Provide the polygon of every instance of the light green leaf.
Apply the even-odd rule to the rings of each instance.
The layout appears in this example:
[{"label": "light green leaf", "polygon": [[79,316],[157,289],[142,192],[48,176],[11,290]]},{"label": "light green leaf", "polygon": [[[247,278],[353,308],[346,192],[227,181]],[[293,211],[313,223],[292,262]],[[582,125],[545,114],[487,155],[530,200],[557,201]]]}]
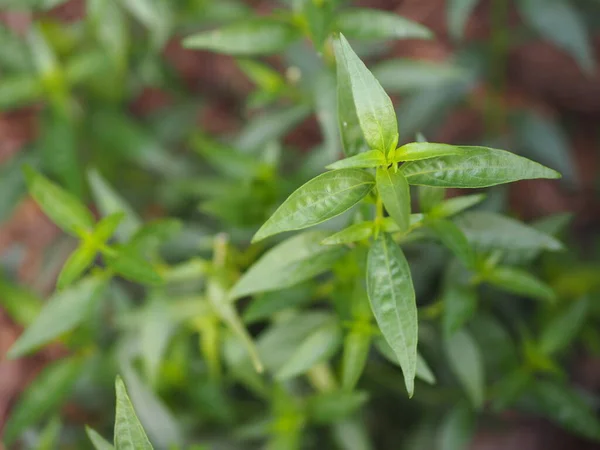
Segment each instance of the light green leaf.
[{"label": "light green leaf", "polygon": [[125,217],[125,214],[121,212],[116,212],[105,217],[98,222],[92,234],[91,240],[98,245],[103,244],[112,237],[115,233],[120,224]]},{"label": "light green leaf", "polygon": [[557,251],[563,248],[562,243],[549,235],[510,218],[491,212],[477,211],[465,213],[457,217],[454,221],[465,234],[469,242],[476,250],[484,252],[494,250],[510,251],[543,250]]},{"label": "light green leaf", "polygon": [[[486,198],[485,194],[474,194],[472,195],[463,195],[448,199],[431,208],[430,216],[440,218],[450,217],[455,215],[481,202]],[[439,188],[434,188],[428,187],[431,189],[441,189]]]},{"label": "light green leaf", "polygon": [[490,272],[485,274],[485,280],[491,284],[505,291],[532,298],[542,300],[553,301],[556,299],[556,295],[550,286],[528,273],[521,269],[510,267],[500,267],[493,268]]},{"label": "light green leaf", "polygon": [[28,188],[31,195],[48,217],[62,229],[74,235],[78,235],[93,228],[94,221],[90,212],[77,198],[43,176],[35,171],[31,167],[25,166],[24,172]]},{"label": "light green leaf", "polygon": [[461,147],[446,144],[423,142],[414,142],[412,143],[406,144],[396,149],[393,156],[393,161],[397,162],[402,161],[415,161],[451,155],[460,155],[463,151]]},{"label": "light green leaf", "polygon": [[371,168],[386,165],[386,159],[384,153],[379,150],[368,150],[370,151],[363,152],[335,162],[327,166],[326,168],[332,170],[348,168]]},{"label": "light green leaf", "polygon": [[437,450],[463,450],[468,448],[474,434],[475,428],[473,413],[466,405],[459,404],[452,409],[444,418],[439,430],[438,439],[439,444]]},{"label": "light green leaf", "polygon": [[316,230],[299,234],[284,241],[267,252],[240,278],[229,294],[230,299],[239,298],[253,293],[271,291],[292,286],[315,276],[331,268],[335,262],[345,252],[342,247],[331,247],[321,245],[321,241],[327,236],[326,232]]},{"label": "light green leaf", "polygon": [[152,264],[149,263],[129,247],[122,247],[117,249],[111,249],[111,252],[104,252],[107,264],[114,271],[118,274],[131,281],[137,282],[150,285],[158,285],[163,282],[162,278],[154,268]]},{"label": "light green leaf", "polygon": [[307,371],[312,367],[321,362],[326,361],[332,357],[338,350],[342,340],[342,334],[339,325],[336,321],[330,321],[312,332],[297,348],[291,355],[287,362],[279,369],[275,375],[276,379],[281,380],[285,380],[301,374]]},{"label": "light green leaf", "polygon": [[87,242],[83,242],[68,258],[59,275],[56,285],[58,289],[63,289],[77,280],[94,261],[97,251],[96,247]]},{"label": "light green leaf", "polygon": [[372,74],[354,52],[344,36],[340,33],[340,38],[334,42],[336,60],[340,61],[346,68],[348,75],[357,116],[366,141],[371,149],[377,149],[386,153],[395,149],[398,139],[398,126],[393,105],[389,97]]},{"label": "light green leaf", "polygon": [[370,330],[360,323],[356,324],[344,338],[341,374],[341,384],[342,388],[349,391],[353,390],[361,376],[367,361],[368,354],[370,349],[372,337]]},{"label": "light green leaf", "polygon": [[59,415],[55,415],[49,420],[40,433],[35,450],[54,450],[59,442],[62,426],[61,420]]},{"label": "light green leaf", "polygon": [[367,402],[368,396],[365,392],[357,391],[351,392],[337,391],[335,392],[320,393],[310,398],[307,403],[308,415],[311,421],[318,424],[329,424],[341,421],[354,413]]},{"label": "light green leaf", "polygon": [[333,245],[346,244],[367,239],[373,234],[373,222],[362,222],[360,223],[354,224],[328,237],[322,241],[322,245]]},{"label": "light green leaf", "polygon": [[557,424],[574,433],[597,442],[600,441],[600,423],[595,412],[589,404],[577,393],[569,386],[563,385],[547,380],[536,380],[533,386],[539,412]]},{"label": "light green leaf", "polygon": [[540,164],[506,151],[482,147],[459,147],[464,151],[459,155],[453,155],[424,160],[409,162],[403,165],[401,169],[410,184],[455,188],[480,188],[527,179],[547,178],[552,179],[561,178],[559,173]]},{"label": "light green leaf", "polygon": [[256,242],[272,235],[287,231],[302,229],[324,222],[345,212],[357,203],[370,192],[376,182],[371,175],[364,171],[357,169],[342,169],[324,173],[309,181],[295,191],[288,198],[256,233],[252,241]]},{"label": "light green leaf", "polygon": [[100,211],[103,216],[108,216],[120,212],[126,214],[116,233],[119,241],[123,242],[128,240],[141,226],[141,220],[128,204],[121,198],[96,170],[92,170],[88,172],[88,178],[94,198]]},{"label": "light green leaf", "polygon": [[32,291],[24,287],[16,285],[0,277],[0,306],[14,322],[27,327],[38,316],[42,306],[42,300]]},{"label": "light green leaf", "polygon": [[554,0],[550,3],[545,0],[521,0],[517,4],[519,11],[525,21],[544,38],[571,55],[584,71],[592,73],[594,69],[594,60],[593,51],[584,20],[575,7],[568,0]]},{"label": "light green leaf", "polygon": [[485,396],[484,374],[481,353],[476,343],[471,336],[463,329],[449,336],[445,336],[444,341],[444,347],[451,368],[454,373],[465,390],[473,406],[478,409],[482,407]]},{"label": "light green leaf", "polygon": [[373,313],[384,337],[396,355],[402,369],[408,394],[412,396],[414,389],[414,379],[416,370],[417,352],[418,328],[417,310],[414,290],[409,266],[401,249],[388,234],[382,233],[373,243],[369,251],[367,266],[367,290]]},{"label": "light green leaf", "polygon": [[80,374],[83,366],[83,359],[75,357],[70,357],[52,362],[44,368],[19,397],[18,401],[12,410],[3,430],[3,444],[9,446],[30,426],[35,424],[49,412],[57,408],[68,395],[72,392],[73,386]]},{"label": "light green leaf", "polygon": [[114,450],[114,447],[98,433],[93,429],[87,426],[85,428],[87,436],[94,446],[95,450]]},{"label": "light green leaf", "polygon": [[117,376],[115,383],[116,395],[116,412],[114,433],[115,447],[116,450],[152,450],[153,448],[142,426],[137,417],[128,395],[125,385],[121,377]]},{"label": "light green leaf", "polygon": [[443,219],[439,219],[429,223],[428,225],[438,239],[467,267],[473,267],[475,263],[475,258],[471,247],[465,235],[461,229],[451,221]]},{"label": "light green leaf", "polygon": [[405,94],[411,92],[433,88],[455,82],[465,78],[466,72],[457,66],[452,65],[446,62],[437,62],[404,58],[388,59],[374,66],[372,70],[373,74],[385,90],[389,93]]},{"label": "light green leaf", "polygon": [[198,33],[183,39],[183,45],[187,48],[208,50],[231,55],[266,55],[276,53],[284,50],[294,41],[299,38],[299,33],[295,28],[288,24],[270,19],[262,18],[253,18],[215,30]]},{"label": "light green leaf", "polygon": [[337,29],[349,37],[361,40],[376,39],[431,39],[433,35],[432,31],[420,24],[393,13],[376,9],[360,8],[350,8],[343,10],[337,14]]},{"label": "light green leaf", "polygon": [[448,0],[447,7],[447,16],[449,32],[453,39],[458,40],[463,38],[465,26],[474,9],[478,3],[478,0]]},{"label": "light green leaf", "polygon": [[96,276],[90,276],[64,290],[54,294],[45,304],[40,313],[35,320],[25,331],[13,345],[10,349],[7,356],[12,359],[17,358],[29,353],[79,325],[91,311],[94,303],[99,297],[101,292],[105,285],[106,279]]},{"label": "light green leaf", "polygon": [[585,297],[574,301],[565,309],[557,312],[553,318],[544,326],[539,339],[539,343],[540,351],[547,355],[552,355],[568,347],[577,336],[584,324],[586,319],[589,307],[589,299]]},{"label": "light green leaf", "polygon": [[379,167],[376,172],[376,184],[379,195],[388,213],[398,225],[401,232],[405,232],[409,227],[410,223],[411,199],[409,186],[405,178],[402,173],[394,168]]}]

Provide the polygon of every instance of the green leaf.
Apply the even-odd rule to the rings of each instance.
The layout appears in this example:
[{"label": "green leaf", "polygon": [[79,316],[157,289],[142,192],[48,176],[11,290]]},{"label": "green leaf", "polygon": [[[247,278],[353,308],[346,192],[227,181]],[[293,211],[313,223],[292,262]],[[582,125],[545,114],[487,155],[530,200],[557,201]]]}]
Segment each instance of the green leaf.
[{"label": "green leaf", "polygon": [[519,295],[541,300],[553,301],[556,299],[556,295],[550,286],[528,273],[521,269],[510,267],[504,267],[500,266],[494,268],[485,274],[485,280],[491,284],[503,290]]},{"label": "green leaf", "polygon": [[473,406],[478,409],[482,407],[485,398],[484,371],[480,351],[476,343],[471,336],[464,329],[458,331],[451,335],[444,338],[444,347],[451,369],[462,385]]},{"label": "green leaf", "polygon": [[592,74],[594,70],[594,55],[584,20],[575,7],[568,0],[552,0],[551,4],[544,0],[523,0],[517,3],[520,14],[527,23],[544,38],[571,55],[584,71]]},{"label": "green leaf", "polygon": [[391,12],[376,9],[360,8],[350,8],[343,10],[337,14],[337,20],[336,25],[338,30],[351,38],[362,40],[374,39],[429,39],[433,38],[433,33],[426,27],[416,22],[407,19]]},{"label": "green leaf", "polygon": [[373,222],[362,222],[360,223],[354,224],[328,237],[322,241],[322,245],[333,245],[346,244],[367,239],[373,234]]},{"label": "green leaf", "polygon": [[473,412],[465,405],[459,404],[452,409],[444,418],[439,430],[438,438],[439,446],[435,448],[439,450],[463,450],[468,448],[475,431],[475,422]]},{"label": "green leaf", "polygon": [[405,178],[402,173],[394,168],[379,167],[376,172],[376,184],[379,195],[388,213],[398,225],[401,232],[405,232],[409,227],[410,223],[411,203],[411,199],[409,186]]},{"label": "green leaf", "polygon": [[284,50],[294,41],[298,39],[299,35],[297,30],[289,24],[265,18],[253,18],[215,30],[199,33],[188,37],[183,40],[183,46],[187,48],[208,50],[231,55],[266,55],[276,53]]},{"label": "green leaf", "polygon": [[462,282],[458,279],[459,275],[451,266],[447,273],[444,289],[442,294],[443,310],[442,322],[445,334],[450,335],[463,327],[474,315],[477,307],[477,293],[474,286]]},{"label": "green leaf", "polygon": [[589,307],[589,299],[585,297],[574,301],[565,309],[557,312],[553,318],[544,326],[539,339],[539,347],[541,352],[547,355],[552,355],[568,347],[577,336],[584,324],[586,319]]},{"label": "green leaf", "polygon": [[95,450],[114,450],[114,447],[98,433],[93,429],[87,426],[85,428],[87,436],[94,446]]},{"label": "green leaf", "polygon": [[335,321],[330,321],[312,332],[312,333],[301,342],[285,364],[275,373],[275,378],[279,380],[286,380],[304,373],[317,364],[331,358],[338,350],[342,340],[342,336],[339,324]]},{"label": "green leaf", "polygon": [[309,181],[292,193],[288,198],[256,233],[252,241],[256,242],[272,235],[287,231],[302,229],[324,222],[345,212],[357,203],[371,191],[375,183],[373,177],[364,171],[357,169],[342,169],[324,173]]},{"label": "green leaf", "polygon": [[[344,152],[347,157],[352,157],[368,150],[366,141],[357,115],[349,67],[344,58],[336,56],[337,88],[337,114],[339,130]],[[339,41],[335,40],[334,47],[337,53],[341,52]]]},{"label": "green leaf", "polygon": [[461,147],[445,144],[422,142],[415,142],[406,144],[396,149],[393,156],[393,162],[406,161],[414,161],[434,158],[443,156],[454,155],[460,155],[463,151]]},{"label": "green leaf", "polygon": [[317,394],[309,399],[307,406],[310,420],[318,424],[329,424],[341,421],[354,413],[366,403],[368,399],[368,395],[364,392],[357,391],[351,392],[337,391]]},{"label": "green leaf", "polygon": [[14,322],[27,327],[38,315],[42,307],[42,301],[34,292],[24,287],[13,284],[6,280],[0,278],[0,306]]},{"label": "green leaf", "polygon": [[[430,213],[430,217],[444,218],[453,216],[481,202],[486,198],[485,194],[474,194],[472,195],[463,195],[445,200],[431,208]],[[444,190],[439,188],[435,188],[427,187],[431,189],[437,189]]]},{"label": "green leaf", "polygon": [[485,252],[493,250],[512,251],[545,250],[556,251],[563,248],[562,243],[549,235],[510,218],[491,212],[475,211],[465,213],[457,217],[454,221],[462,230],[475,250]]},{"label": "green leaf", "polygon": [[349,391],[353,390],[361,376],[366,364],[372,338],[371,330],[359,322],[354,326],[346,336],[344,340],[343,351],[341,375],[341,384],[342,388]]},{"label": "green leaf", "polygon": [[421,91],[434,88],[456,82],[465,78],[467,72],[459,67],[446,62],[438,62],[404,58],[386,59],[373,67],[372,73],[388,93],[404,94],[416,91]]},{"label": "green leaf", "polygon": [[444,201],[445,195],[445,189],[428,186],[419,186],[418,189],[419,205],[422,213],[430,213],[433,209],[435,207]]},{"label": "green leaf", "polygon": [[398,126],[394,109],[392,102],[379,83],[351,48],[344,36],[340,33],[340,38],[334,42],[336,58],[346,69],[348,75],[357,116],[366,141],[370,148],[380,150],[386,153],[395,149],[398,139]]},{"label": "green leaf", "polygon": [[283,310],[296,308],[308,304],[313,300],[312,295],[312,290],[310,286],[305,283],[303,284],[274,292],[268,292],[262,295],[256,296],[244,311],[243,318],[246,323],[250,323],[271,318],[275,314]]},{"label": "green leaf", "polygon": [[116,233],[119,241],[123,242],[128,240],[141,226],[141,220],[131,208],[113,189],[100,174],[97,170],[92,170],[88,172],[88,179],[95,199],[99,209],[103,216],[108,216],[120,212],[126,214]]},{"label": "green leaf", "polygon": [[459,147],[464,151],[460,154],[409,162],[403,165],[401,169],[410,184],[452,188],[480,188],[527,179],[547,178],[552,179],[561,178],[559,173],[540,164],[506,151],[482,147]]},{"label": "green leaf", "polygon": [[533,385],[536,401],[537,399],[537,408],[542,415],[568,430],[576,434],[595,441],[600,441],[600,423],[595,412],[589,404],[571,388],[548,380],[537,380]]},{"label": "green leaf", "polygon": [[163,282],[162,278],[157,272],[152,265],[140,256],[134,250],[129,247],[122,247],[117,249],[113,249],[109,252],[103,252],[109,267],[118,274],[131,281],[138,282],[142,284],[154,285],[158,285]]},{"label": "green leaf", "polygon": [[94,244],[98,245],[103,244],[112,237],[115,233],[120,224],[125,217],[125,214],[121,212],[116,212],[105,217],[99,221],[91,236],[91,240]]},{"label": "green leaf", "polygon": [[84,241],[68,258],[59,275],[56,285],[58,289],[63,289],[79,279],[79,278],[94,261],[97,251],[96,247],[90,243]]},{"label": "green leaf", "polygon": [[464,30],[468,20],[477,4],[478,4],[478,0],[448,0],[447,7],[448,30],[453,39],[458,40],[462,39],[464,34]]},{"label": "green leaf", "polygon": [[371,168],[386,165],[386,159],[384,153],[379,150],[370,150],[341,160],[327,166],[326,168],[332,170],[350,168]]},{"label": "green leaf", "polygon": [[116,412],[114,433],[115,447],[116,450],[152,450],[153,448],[142,426],[137,417],[128,395],[125,385],[121,377],[117,376],[115,383],[116,395]]},{"label": "green leaf", "polygon": [[299,234],[284,241],[265,253],[238,281],[229,294],[230,299],[239,298],[253,293],[271,291],[289,287],[311,278],[330,269],[340,256],[344,253],[344,249],[340,247],[330,247],[321,245],[321,241],[327,236],[326,232],[315,230]]},{"label": "green leaf", "polygon": [[414,290],[409,265],[401,249],[388,234],[382,233],[373,243],[369,251],[367,266],[367,290],[373,313],[384,337],[397,357],[403,372],[406,386],[409,396],[413,395],[417,356],[418,325],[417,310]]},{"label": "green leaf", "polygon": [[73,386],[80,374],[83,367],[83,359],[75,357],[70,357],[52,362],[44,368],[19,397],[18,401],[12,410],[3,430],[3,444],[9,446],[30,426],[35,424],[48,413],[58,407],[67,396],[72,392]]},{"label": "green leaf", "polygon": [[[435,384],[436,380],[435,376],[425,360],[419,352],[417,352],[416,377],[429,384]],[[375,338],[375,346],[382,356],[384,356],[388,361],[400,368],[400,364],[396,355],[384,338]]]},{"label": "green leaf", "polygon": [[95,276],[90,276],[64,290],[54,294],[45,304],[40,313],[34,321],[11,347],[7,355],[11,359],[17,358],[29,353],[59,336],[73,329],[81,323],[91,311],[95,302],[99,297],[106,283],[106,279]]},{"label": "green leaf", "polygon": [[62,229],[74,235],[78,235],[93,228],[94,221],[90,212],[77,198],[43,176],[35,171],[30,166],[25,166],[24,172],[29,192],[47,216]]},{"label": "green leaf", "polygon": [[443,219],[441,219],[429,223],[428,225],[438,239],[467,267],[473,267],[475,263],[475,257],[471,247],[465,235],[461,229],[451,221]]},{"label": "green leaf", "polygon": [[55,415],[49,420],[40,433],[35,450],[54,450],[57,446],[61,434],[62,424],[58,415]]}]

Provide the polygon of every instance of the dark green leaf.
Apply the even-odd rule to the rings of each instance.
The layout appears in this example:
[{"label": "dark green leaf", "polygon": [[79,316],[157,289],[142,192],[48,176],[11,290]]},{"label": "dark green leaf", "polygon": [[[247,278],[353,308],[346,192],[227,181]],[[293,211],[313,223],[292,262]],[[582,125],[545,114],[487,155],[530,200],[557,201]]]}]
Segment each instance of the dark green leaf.
[{"label": "dark green leaf", "polygon": [[435,207],[440,204],[444,200],[445,196],[445,189],[428,186],[418,186],[419,205],[422,213],[428,213]]},{"label": "dark green leaf", "polygon": [[34,350],[78,326],[86,317],[90,313],[94,303],[98,298],[106,283],[106,279],[96,276],[92,276],[82,280],[70,287],[53,295],[45,304],[40,313],[35,320],[25,331],[13,345],[8,353],[8,358],[18,358]]},{"label": "dark green leaf", "polygon": [[471,402],[475,408],[481,408],[483,404],[485,396],[484,374],[481,355],[478,346],[471,336],[464,330],[460,330],[450,336],[445,336],[444,343],[445,351],[451,368],[454,373],[465,390]]},{"label": "dark green leaf", "polygon": [[307,405],[309,418],[316,423],[321,424],[329,424],[340,421],[354,413],[367,402],[368,398],[367,393],[358,391],[350,392],[337,391],[339,392],[322,393],[310,398]]},{"label": "dark green leaf", "polygon": [[559,173],[540,164],[506,151],[482,147],[460,147],[463,151],[458,155],[445,156],[424,160],[409,162],[403,165],[401,169],[410,184],[457,188],[474,188],[487,187],[527,179],[548,178],[552,179],[561,178]]},{"label": "dark green leaf", "polygon": [[464,405],[458,405],[451,410],[444,418],[439,431],[438,438],[439,445],[437,450],[463,450],[469,447],[475,431],[475,423],[472,410]]},{"label": "dark green leaf", "polygon": [[77,198],[29,167],[27,165],[24,169],[25,176],[30,194],[43,210],[45,214],[49,216],[51,220],[64,230],[74,235],[77,235],[89,230],[93,227],[94,221],[90,212]]},{"label": "dark green leaf", "polygon": [[547,355],[551,355],[568,347],[577,336],[584,324],[586,319],[589,305],[588,298],[584,298],[573,301],[567,308],[561,311],[557,311],[553,319],[548,322],[543,329],[539,339],[539,343],[540,351]]},{"label": "dark green leaf", "polygon": [[253,242],[261,240],[272,235],[287,231],[302,229],[324,222],[345,212],[357,203],[370,192],[376,182],[371,175],[359,169],[342,169],[324,173],[306,183],[289,196],[287,200],[283,203],[258,231],[253,238]]},{"label": "dark green leaf", "polygon": [[60,405],[64,398],[68,396],[83,367],[83,360],[76,357],[70,357],[52,363],[45,367],[20,396],[18,402],[12,410],[3,430],[3,443],[9,446],[30,426],[36,423],[48,413]]},{"label": "dark green leaf", "polygon": [[394,150],[398,141],[398,126],[393,105],[389,97],[375,78],[354,52],[342,34],[339,39],[334,42],[336,56],[336,60],[340,61],[347,71],[357,116],[366,141],[371,149],[376,149],[386,153]]},{"label": "dark green leaf", "polygon": [[128,395],[126,388],[121,378],[118,375],[115,382],[116,396],[116,411],[114,435],[115,445],[115,450],[152,450],[153,448],[142,426],[137,417]]},{"label": "dark green leaf", "polygon": [[428,225],[438,239],[467,267],[473,267],[475,262],[474,254],[470,245],[466,237],[460,228],[451,221],[443,219],[439,219],[429,223]]},{"label": "dark green leaf", "polygon": [[337,16],[337,29],[351,38],[355,38],[360,40],[377,39],[431,39],[434,35],[429,29],[422,25],[407,19],[391,12],[374,9],[362,8],[352,8],[341,11]]},{"label": "dark green leaf", "polygon": [[310,303],[313,299],[313,292],[307,284],[297,286],[272,292],[268,292],[260,296],[256,296],[245,310],[243,316],[245,322],[249,323],[270,318],[273,315],[283,310],[295,308]]},{"label": "dark green leaf", "polygon": [[297,30],[289,24],[265,18],[250,19],[212,31],[203,32],[184,38],[183,45],[188,48],[209,50],[232,55],[264,55],[276,53],[285,49],[299,37]]},{"label": "dark green leaf", "polygon": [[555,300],[556,295],[550,286],[528,273],[521,269],[510,267],[495,267],[485,276],[485,280],[491,284],[501,289],[515,294],[537,299],[551,301]]},{"label": "dark green leaf", "polygon": [[375,317],[383,335],[397,357],[403,371],[406,387],[410,397],[413,393],[417,356],[418,324],[415,296],[409,265],[401,249],[388,234],[381,234],[373,243],[369,251],[367,267],[367,290],[372,309]]},{"label": "dark green leaf", "polygon": [[410,223],[411,203],[411,199],[409,186],[403,174],[395,168],[391,168],[379,167],[376,172],[376,184],[379,195],[388,213],[398,225],[401,232],[405,232],[409,227]]},{"label": "dark green leaf", "polygon": [[477,305],[477,294],[474,286],[463,283],[458,280],[454,271],[449,270],[442,296],[443,308],[443,316],[442,321],[445,333],[449,336],[463,327],[475,313]]}]

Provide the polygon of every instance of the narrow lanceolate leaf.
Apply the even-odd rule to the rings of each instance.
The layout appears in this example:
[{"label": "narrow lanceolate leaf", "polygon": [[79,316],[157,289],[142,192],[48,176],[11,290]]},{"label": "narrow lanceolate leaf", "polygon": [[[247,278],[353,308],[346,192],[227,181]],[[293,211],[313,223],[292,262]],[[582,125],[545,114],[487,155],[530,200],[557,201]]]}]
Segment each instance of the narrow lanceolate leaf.
[{"label": "narrow lanceolate leaf", "polygon": [[461,283],[456,280],[449,279],[446,283],[442,296],[443,308],[443,313],[442,320],[444,331],[447,335],[451,335],[465,325],[473,316],[476,310],[477,304],[477,296],[475,288],[473,286]]},{"label": "narrow lanceolate leaf", "polygon": [[369,329],[359,324],[351,329],[351,330],[346,336],[344,340],[341,376],[341,384],[343,389],[349,390],[353,390],[361,376],[365,367],[371,343],[372,337]]},{"label": "narrow lanceolate leaf", "polygon": [[56,361],[44,368],[19,397],[18,401],[12,410],[3,430],[3,443],[9,446],[30,426],[36,423],[48,413],[56,408],[72,390],[74,384],[81,372],[83,361],[79,358],[72,357]]},{"label": "narrow lanceolate leaf", "polygon": [[396,149],[392,160],[396,162],[403,161],[412,161],[428,159],[442,156],[455,155],[462,153],[463,151],[461,147],[445,144],[422,142],[415,142],[406,144]]},{"label": "narrow lanceolate leaf", "polygon": [[553,319],[548,322],[543,329],[539,341],[539,347],[541,352],[547,355],[551,355],[559,351],[567,348],[577,336],[584,324],[589,307],[589,302],[588,297],[573,301],[564,311],[558,312]]},{"label": "narrow lanceolate leaf", "polygon": [[[471,195],[464,195],[448,199],[434,206],[430,212],[430,216],[441,218],[450,217],[455,215],[481,202],[485,199],[485,194],[475,194]],[[434,188],[427,186],[430,189],[441,189],[439,188]]]},{"label": "narrow lanceolate leaf", "polygon": [[136,415],[136,413],[130,400],[125,386],[122,379],[118,376],[115,383],[116,395],[116,412],[114,434],[115,450],[152,450],[153,448],[143,428]]},{"label": "narrow lanceolate leaf", "polygon": [[[436,380],[435,376],[425,360],[419,352],[417,352],[416,373],[416,377],[429,384],[435,384]],[[383,356],[390,362],[395,365],[400,367],[400,364],[396,355],[384,338],[378,338],[374,340],[375,346],[382,356]]]},{"label": "narrow lanceolate leaf", "polygon": [[479,408],[483,405],[484,399],[484,376],[482,360],[479,348],[471,336],[464,330],[460,330],[450,336],[446,336],[444,340],[444,346],[450,367],[465,390],[471,402],[475,408]]},{"label": "narrow lanceolate leaf", "polygon": [[66,232],[76,235],[92,228],[94,223],[93,217],[90,212],[77,198],[29,167],[25,167],[24,172],[29,192],[47,216],[57,225]]},{"label": "narrow lanceolate leaf", "polygon": [[376,184],[378,192],[388,213],[394,220],[398,224],[400,231],[405,232],[409,227],[410,223],[411,201],[409,186],[404,175],[399,171],[391,168],[379,167],[376,172]]},{"label": "narrow lanceolate leaf", "polygon": [[98,433],[93,429],[87,426],[85,428],[87,436],[96,450],[114,450],[114,447]]},{"label": "narrow lanceolate leaf", "polygon": [[415,295],[410,270],[408,263],[401,249],[388,234],[381,234],[373,243],[369,251],[367,266],[367,290],[373,313],[384,337],[396,355],[403,371],[406,387],[410,397],[413,393],[417,356],[418,324]]},{"label": "narrow lanceolate leaf", "polygon": [[474,254],[470,245],[466,237],[460,228],[452,222],[444,219],[440,219],[429,223],[429,227],[437,238],[467,267],[472,267],[474,264]]},{"label": "narrow lanceolate leaf", "polygon": [[111,253],[105,253],[106,261],[109,267],[124,278],[132,281],[150,285],[157,285],[162,283],[162,278],[150,263],[137,254],[137,252],[128,247],[123,247],[116,249],[112,249]]},{"label": "narrow lanceolate leaf", "polygon": [[350,226],[343,230],[328,237],[322,241],[322,245],[334,245],[345,244],[368,239],[373,233],[373,222],[362,222]]},{"label": "narrow lanceolate leaf", "polygon": [[59,275],[56,285],[58,289],[63,289],[77,280],[93,262],[97,252],[97,249],[92,245],[84,241],[68,258]]},{"label": "narrow lanceolate leaf", "polygon": [[448,0],[447,5],[447,17],[449,33],[453,38],[457,40],[463,37],[465,27],[469,18],[478,2],[478,0]]},{"label": "narrow lanceolate leaf", "polygon": [[357,169],[342,169],[325,173],[311,180],[296,190],[275,212],[258,231],[253,238],[253,243],[275,234],[287,231],[302,229],[321,223],[339,215],[351,208],[370,192],[376,182],[371,175],[364,171]]},{"label": "narrow lanceolate leaf", "polygon": [[487,274],[485,280],[503,290],[520,295],[536,299],[551,301],[555,300],[556,296],[552,288],[532,275],[520,269],[512,267],[496,267]]},{"label": "narrow lanceolate leaf", "polygon": [[265,55],[280,52],[299,37],[298,31],[292,25],[270,19],[255,18],[214,30],[200,33],[185,38],[183,42],[184,47],[195,49],[209,50],[221,53],[235,55]]},{"label": "narrow lanceolate leaf", "polygon": [[229,293],[229,298],[234,299],[258,292],[266,292],[289,287],[311,278],[330,269],[337,260],[343,255],[344,251],[343,247],[330,247],[321,245],[322,240],[327,236],[327,232],[315,230],[302,233],[286,240],[276,246],[263,255],[239,280]]},{"label": "narrow lanceolate leaf", "polygon": [[118,228],[120,224],[125,218],[125,214],[122,212],[117,212],[109,215],[100,220],[93,231],[91,239],[94,244],[98,245],[103,244],[113,236]]},{"label": "narrow lanceolate leaf", "polygon": [[366,141],[371,149],[377,149],[387,153],[395,148],[398,141],[398,126],[393,105],[390,98],[372,74],[354,52],[344,36],[340,34],[339,40],[334,43],[336,59],[344,65],[348,74],[357,116]]},{"label": "narrow lanceolate leaf", "polygon": [[53,295],[46,303],[38,316],[13,345],[8,353],[8,358],[18,358],[38,348],[79,325],[86,317],[105,285],[105,279],[98,277],[88,277],[68,288]]},{"label": "narrow lanceolate leaf", "polygon": [[506,151],[482,147],[460,147],[464,151],[458,155],[452,155],[424,160],[408,162],[401,169],[410,184],[455,188],[480,188],[527,179],[547,178],[552,179],[561,178],[559,173],[540,164]]},{"label": "narrow lanceolate leaf", "polygon": [[370,150],[338,161],[325,167],[331,170],[347,168],[371,168],[386,165],[386,159],[384,153],[379,150]]},{"label": "narrow lanceolate leaf", "polygon": [[337,16],[337,26],[338,30],[351,38],[355,38],[360,40],[377,39],[431,39],[434,35],[429,29],[422,25],[390,12],[375,9],[361,8],[351,8],[341,11]]},{"label": "narrow lanceolate leaf", "polygon": [[325,324],[314,331],[304,340],[290,356],[289,360],[279,369],[275,376],[279,380],[285,380],[303,373],[307,371],[312,367],[319,363],[327,360],[333,356],[339,348],[342,338],[341,330],[337,321],[330,321]]}]

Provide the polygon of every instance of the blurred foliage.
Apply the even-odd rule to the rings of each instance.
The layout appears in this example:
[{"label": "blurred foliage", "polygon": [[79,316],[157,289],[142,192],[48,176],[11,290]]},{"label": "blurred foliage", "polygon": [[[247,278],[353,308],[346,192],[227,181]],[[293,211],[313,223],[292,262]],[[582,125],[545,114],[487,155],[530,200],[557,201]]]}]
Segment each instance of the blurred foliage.
[{"label": "blurred foliage", "polygon": [[[34,111],[37,123],[34,139],[0,166],[0,220],[7,222],[28,194],[64,233],[45,249],[37,280],[56,280],[56,291],[40,295],[42,281],[24,287],[18,280],[19,252],[4,252],[0,280],[0,305],[13,321],[27,328],[8,353],[11,358],[23,357],[52,342],[67,350],[65,357],[48,363],[19,396],[2,430],[8,448],[110,448],[113,434],[116,448],[198,449],[215,448],[464,449],[480,425],[498,422],[506,410],[547,418],[574,434],[600,441],[596,394],[571,382],[568,369],[578,355],[600,353],[598,296],[600,292],[598,249],[583,249],[570,231],[571,214],[556,214],[524,225],[511,210],[504,187],[445,200],[443,189],[419,189],[419,211],[451,225],[418,229],[401,245],[410,265],[419,311],[419,354],[414,398],[408,399],[399,362],[375,326],[364,288],[365,246],[320,244],[335,231],[372,215],[365,204],[307,233],[250,244],[251,237],[293,190],[339,159],[344,149],[357,153],[366,149],[361,137],[342,132],[354,108],[337,110],[336,63],[330,35],[341,30],[387,92],[394,96],[401,145],[414,140],[417,133],[432,137],[454,110],[476,103],[486,122],[481,134],[465,144],[504,147],[562,172],[561,188],[574,189],[580,182],[563,122],[526,105],[511,106],[504,99],[508,50],[540,37],[571,58],[588,77],[596,72],[591,33],[597,29],[600,4],[592,0],[490,0],[490,35],[476,43],[465,40],[467,23],[478,6],[476,0],[447,0],[447,27],[457,50],[444,61],[385,57],[398,39],[436,40],[430,29],[391,12],[358,8],[343,0],[286,0],[260,15],[245,2],[234,0],[88,0],[79,3],[82,17],[64,23],[56,9],[75,4],[58,0],[0,0],[0,7],[32,20],[22,33],[0,24],[0,112]],[[481,277],[469,285],[463,257],[443,238],[456,227],[477,253]],[[211,108],[215,99],[225,99],[233,126],[218,127],[219,115]],[[337,243],[367,239],[372,231],[361,227],[350,236],[334,236]],[[512,3],[522,21],[512,30],[508,18]],[[140,100],[159,92],[159,107],[149,108]],[[314,118],[320,136],[304,135]],[[76,420],[64,413],[66,404],[75,408]],[[483,86],[483,107],[476,99]]]}]

